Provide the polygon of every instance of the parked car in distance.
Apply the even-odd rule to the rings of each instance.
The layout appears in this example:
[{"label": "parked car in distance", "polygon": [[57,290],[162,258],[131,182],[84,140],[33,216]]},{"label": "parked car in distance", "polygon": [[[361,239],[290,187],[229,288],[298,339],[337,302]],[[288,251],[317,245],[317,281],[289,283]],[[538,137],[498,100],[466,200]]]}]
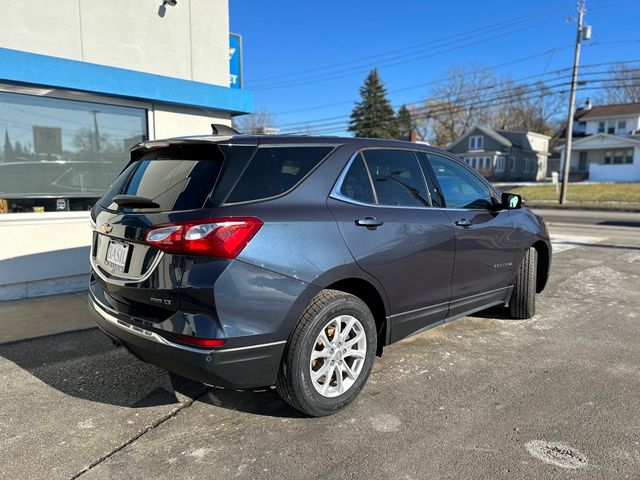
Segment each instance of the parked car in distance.
[{"label": "parked car in distance", "polygon": [[330,415],[352,402],[367,381],[376,355],[380,356],[387,345],[424,330],[489,307],[503,304],[513,318],[529,318],[534,314],[536,293],[544,289],[550,268],[551,248],[544,221],[523,206],[520,196],[500,192],[456,157],[436,148],[404,142],[355,138],[289,136],[254,136],[230,134],[146,142],[132,149],[131,161],[92,210],[93,234],[89,304],[102,331],[141,359],[188,378],[221,387],[241,389],[274,385],[287,403],[311,416]]}]

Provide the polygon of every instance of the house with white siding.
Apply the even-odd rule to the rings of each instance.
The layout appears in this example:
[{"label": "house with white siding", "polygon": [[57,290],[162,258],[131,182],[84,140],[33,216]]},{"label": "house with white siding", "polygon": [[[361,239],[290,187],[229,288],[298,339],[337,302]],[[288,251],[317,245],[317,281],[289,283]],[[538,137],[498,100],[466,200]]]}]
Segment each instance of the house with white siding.
[{"label": "house with white siding", "polygon": [[[570,164],[570,179],[577,180],[624,182],[640,182],[640,103],[619,104],[595,106],[588,100],[585,106],[576,111],[574,117],[574,134]],[[560,164],[562,169],[565,159],[565,144],[555,147],[561,154]]]}]

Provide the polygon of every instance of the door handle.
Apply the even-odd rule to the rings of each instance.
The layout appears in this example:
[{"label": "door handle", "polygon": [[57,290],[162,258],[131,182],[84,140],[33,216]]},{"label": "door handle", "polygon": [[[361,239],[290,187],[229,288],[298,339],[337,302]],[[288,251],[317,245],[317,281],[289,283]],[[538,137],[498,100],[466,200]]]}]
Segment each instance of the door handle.
[{"label": "door handle", "polygon": [[374,217],[364,217],[366,218],[354,220],[357,226],[361,226],[366,227],[370,229],[375,229],[378,227],[383,225],[382,221],[378,220]]},{"label": "door handle", "polygon": [[470,227],[472,224],[472,222],[466,219],[462,219],[455,221],[455,223],[458,227],[459,226],[466,228]]}]

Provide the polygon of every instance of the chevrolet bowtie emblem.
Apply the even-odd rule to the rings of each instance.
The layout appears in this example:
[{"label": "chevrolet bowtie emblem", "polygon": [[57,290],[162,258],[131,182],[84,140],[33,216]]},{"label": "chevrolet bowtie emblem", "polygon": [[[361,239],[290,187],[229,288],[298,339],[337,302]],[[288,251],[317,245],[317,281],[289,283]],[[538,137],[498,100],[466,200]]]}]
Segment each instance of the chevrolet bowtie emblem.
[{"label": "chevrolet bowtie emblem", "polygon": [[106,223],[102,225],[99,228],[102,233],[108,234],[112,231],[113,227],[110,224]]}]

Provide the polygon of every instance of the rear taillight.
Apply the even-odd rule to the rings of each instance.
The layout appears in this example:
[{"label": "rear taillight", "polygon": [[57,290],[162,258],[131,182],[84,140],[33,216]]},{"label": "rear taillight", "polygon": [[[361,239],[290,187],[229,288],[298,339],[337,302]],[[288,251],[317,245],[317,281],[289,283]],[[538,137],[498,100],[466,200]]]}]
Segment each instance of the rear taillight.
[{"label": "rear taillight", "polygon": [[146,243],[162,250],[175,253],[220,257],[232,259],[238,255],[263,225],[260,219],[253,217],[225,217],[193,222],[177,223],[152,229],[147,232],[145,239]]}]

